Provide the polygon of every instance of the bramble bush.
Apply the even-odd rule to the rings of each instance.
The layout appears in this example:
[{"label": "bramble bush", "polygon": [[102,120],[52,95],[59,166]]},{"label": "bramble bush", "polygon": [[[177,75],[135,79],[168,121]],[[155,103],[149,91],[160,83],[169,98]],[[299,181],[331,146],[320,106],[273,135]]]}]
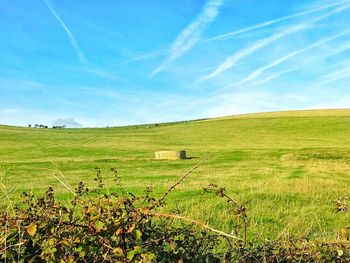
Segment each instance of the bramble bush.
[{"label": "bramble bush", "polygon": [[[43,197],[36,197],[27,193],[23,193],[23,204],[19,207],[14,207],[10,210],[4,208],[0,213],[0,261],[5,262],[350,262],[350,246],[348,241],[336,242],[329,244],[294,239],[269,241],[256,243],[247,241],[247,232],[248,222],[246,208],[227,195],[224,189],[212,184],[205,188],[203,192],[212,192],[221,197],[234,207],[234,217],[237,221],[234,231],[234,235],[228,234],[197,221],[184,217],[177,213],[163,213],[160,208],[165,205],[165,200],[170,192],[174,190],[198,165],[183,176],[158,199],[152,197],[152,190],[147,188],[143,196],[136,196],[131,193],[124,191],[120,193],[106,193],[103,188],[103,183],[100,169],[96,169],[97,188],[90,190],[80,183],[73,193],[72,201],[66,205],[62,204],[55,199],[54,190],[50,187]],[[116,181],[121,181],[114,167],[112,168]]]},{"label": "bramble bush", "polygon": [[[151,189],[146,189],[144,196],[137,197],[130,193],[126,192],[122,194],[114,193],[108,194],[103,192],[103,185],[101,172],[98,168],[96,177],[97,185],[96,189],[89,190],[80,182],[69,205],[63,205],[55,199],[54,190],[50,187],[43,197],[37,198],[27,193],[23,193],[23,204],[21,208],[15,207],[13,211],[3,210],[0,217],[0,246],[1,260],[11,262],[154,262],[186,262],[190,261],[203,262],[219,262],[225,255],[216,253],[215,249],[220,241],[221,234],[214,234],[207,230],[207,226],[181,216],[177,214],[169,214],[157,212],[164,203],[165,197],[172,189],[166,192],[162,198],[157,200],[151,196]],[[116,173],[116,169],[112,169]]]}]

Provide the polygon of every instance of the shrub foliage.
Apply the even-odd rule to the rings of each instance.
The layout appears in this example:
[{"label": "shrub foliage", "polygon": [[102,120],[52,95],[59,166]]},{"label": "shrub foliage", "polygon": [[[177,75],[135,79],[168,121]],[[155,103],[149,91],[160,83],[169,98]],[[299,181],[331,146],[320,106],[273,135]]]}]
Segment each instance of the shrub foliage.
[{"label": "shrub foliage", "polygon": [[[83,183],[79,184],[73,193],[71,201],[67,205],[62,204],[55,199],[54,190],[50,187],[44,196],[38,198],[24,192],[21,207],[12,207],[12,209],[3,209],[0,213],[0,247],[1,261],[6,262],[326,262],[330,261],[339,262],[348,262],[350,258],[350,244],[346,241],[329,244],[290,239],[260,242],[256,243],[247,241],[247,232],[248,222],[246,208],[224,193],[226,189],[210,184],[203,192],[213,192],[224,199],[233,206],[237,223],[233,234],[228,234],[197,221],[184,217],[177,213],[168,213],[161,212],[168,194],[191,173],[193,169],[186,174],[159,199],[153,198],[151,189],[146,189],[144,195],[137,196],[123,190],[116,193],[106,193],[103,188],[101,171],[97,169],[96,181],[97,185],[96,189],[89,190]],[[111,169],[116,175],[116,181],[120,180],[115,169]]]}]

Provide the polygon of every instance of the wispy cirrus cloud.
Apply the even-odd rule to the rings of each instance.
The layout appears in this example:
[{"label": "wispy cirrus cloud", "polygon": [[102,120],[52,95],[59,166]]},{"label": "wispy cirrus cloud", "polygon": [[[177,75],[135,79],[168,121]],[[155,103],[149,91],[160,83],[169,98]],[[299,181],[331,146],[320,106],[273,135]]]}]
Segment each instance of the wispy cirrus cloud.
[{"label": "wispy cirrus cloud", "polygon": [[350,78],[350,62],[348,62],[349,65],[345,67],[330,73],[324,76],[319,84],[319,86],[322,86],[331,83],[335,82],[342,79]]},{"label": "wispy cirrus cloud", "polygon": [[75,50],[78,57],[80,61],[84,67],[86,71],[97,76],[107,78],[113,80],[119,80],[121,79],[117,76],[103,71],[92,67],[87,59],[85,55],[80,48],[74,36],[68,27],[55,10],[49,0],[44,0],[45,3],[50,12],[57,21],[61,26],[67,35],[69,39],[74,50]]},{"label": "wispy cirrus cloud", "polygon": [[346,30],[339,33],[321,40],[306,47],[292,52],[280,58],[279,58],[272,62],[250,73],[247,77],[235,84],[229,87],[238,87],[248,82],[256,79],[260,76],[266,71],[283,63],[301,54],[326,44],[329,42],[346,35],[350,33],[350,30]]},{"label": "wispy cirrus cloud", "polygon": [[45,3],[50,12],[57,21],[61,26],[67,35],[70,41],[72,46],[76,52],[78,56],[79,59],[84,66],[87,67],[89,66],[89,63],[86,57],[82,51],[81,50],[75,38],[70,30],[58,14],[51,4],[49,0],[44,0]]},{"label": "wispy cirrus cloud", "polygon": [[170,49],[169,53],[166,58],[161,65],[152,72],[151,77],[153,77],[166,68],[170,64],[177,59],[182,56],[194,47],[199,41],[203,33],[206,29],[215,19],[219,13],[219,9],[223,4],[225,0],[208,0],[203,8],[201,12],[195,20],[190,24],[177,36]]},{"label": "wispy cirrus cloud", "polygon": [[205,81],[211,79],[224,72],[232,68],[238,62],[242,59],[250,55],[258,50],[279,40],[289,35],[308,29],[313,24],[344,11],[350,8],[349,4],[343,5],[329,12],[312,19],[307,22],[292,26],[269,37],[261,39],[249,46],[240,50],[229,57],[213,71],[209,74],[203,77],[200,81]]},{"label": "wispy cirrus cloud", "polygon": [[216,37],[209,38],[203,41],[204,42],[209,42],[219,40],[223,40],[228,39],[241,34],[246,33],[251,31],[269,26],[289,20],[303,16],[314,13],[331,8],[332,7],[339,6],[348,3],[350,3],[349,1],[342,1],[338,2],[324,5],[308,10],[300,12],[290,15],[271,20],[264,22],[248,27],[238,30],[215,36]]},{"label": "wispy cirrus cloud", "polygon": [[164,49],[165,50],[159,50],[150,52],[140,55],[134,57],[129,59],[122,63],[125,63],[123,64],[133,62],[146,60],[149,59],[162,55],[166,54],[169,51]]},{"label": "wispy cirrus cloud", "polygon": [[113,74],[107,73],[107,72],[96,69],[90,67],[86,69],[87,71],[88,72],[94,74],[94,75],[106,78],[113,80],[120,80],[120,77],[117,76]]},{"label": "wispy cirrus cloud", "polygon": [[266,77],[258,80],[255,83],[259,85],[266,83],[278,78],[283,75],[294,71],[298,69],[295,67],[291,67],[293,68],[288,68],[274,73],[269,76]]},{"label": "wispy cirrus cloud", "polygon": [[[350,50],[350,42],[343,43],[337,43],[326,52],[328,53],[320,53],[319,56],[314,57],[310,57],[309,61],[298,61],[306,64],[307,65],[312,65],[319,64],[328,59],[336,56],[346,51]],[[260,85],[271,81],[280,77],[281,76],[297,70],[300,69],[300,65],[296,66],[293,66],[271,74],[271,75],[255,80],[254,79],[254,84]],[[344,70],[344,65],[339,65],[342,69],[334,71],[323,76],[320,82],[317,83],[318,86],[322,86],[329,83],[336,81],[339,79],[343,78],[341,72],[344,72],[344,78],[347,76]]]}]

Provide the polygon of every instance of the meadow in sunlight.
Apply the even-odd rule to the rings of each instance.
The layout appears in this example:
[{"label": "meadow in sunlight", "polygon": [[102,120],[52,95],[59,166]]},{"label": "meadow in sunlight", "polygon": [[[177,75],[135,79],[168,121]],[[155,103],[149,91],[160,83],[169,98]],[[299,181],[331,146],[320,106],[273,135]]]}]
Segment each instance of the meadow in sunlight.
[{"label": "meadow in sunlight", "polygon": [[[121,185],[134,194],[142,194],[147,187],[153,187],[155,197],[159,197],[187,171],[198,163],[204,161],[168,198],[164,209],[168,211],[178,208],[182,215],[207,223],[228,233],[232,230],[232,216],[229,212],[229,205],[219,198],[209,195],[202,195],[202,188],[212,183],[227,189],[227,193],[244,204],[247,208],[249,224],[249,235],[259,235],[270,238],[277,237],[282,231],[296,235],[325,240],[337,238],[339,229],[349,226],[349,213],[336,212],[335,203],[339,198],[349,195],[350,173],[350,110],[322,110],[318,111],[295,111],[244,115],[214,119],[162,124],[90,129],[43,129],[0,126],[0,164],[1,182],[8,192],[11,202],[18,203],[20,193],[24,191],[31,192],[37,195],[44,193],[50,185],[54,188],[59,199],[63,202],[72,195],[66,186],[75,188],[81,180],[91,187],[95,184],[94,180],[96,167],[101,168],[106,189],[111,192],[119,191],[110,168],[116,168],[121,179]],[[185,160],[173,161],[154,160],[154,151],[165,149],[173,150],[186,149],[190,158]],[[8,205],[8,201],[3,194],[1,200],[2,205]]]},{"label": "meadow in sunlight", "polygon": [[[158,0],[138,1],[0,0],[0,212],[0,260],[22,262],[39,260],[53,262],[200,262],[327,262],[331,261],[350,262],[350,219],[349,203],[350,187],[350,0]],[[186,150],[188,158],[181,160],[157,160],[154,153],[163,150],[177,151]]]}]

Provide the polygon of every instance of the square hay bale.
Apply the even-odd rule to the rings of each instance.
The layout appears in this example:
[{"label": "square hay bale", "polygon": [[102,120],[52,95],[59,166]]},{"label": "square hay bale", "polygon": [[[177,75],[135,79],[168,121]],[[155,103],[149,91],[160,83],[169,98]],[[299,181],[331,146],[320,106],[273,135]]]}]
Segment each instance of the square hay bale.
[{"label": "square hay bale", "polygon": [[177,160],[186,159],[186,152],[185,150],[181,150],[179,151],[159,151],[155,152],[155,159],[160,160]]}]

